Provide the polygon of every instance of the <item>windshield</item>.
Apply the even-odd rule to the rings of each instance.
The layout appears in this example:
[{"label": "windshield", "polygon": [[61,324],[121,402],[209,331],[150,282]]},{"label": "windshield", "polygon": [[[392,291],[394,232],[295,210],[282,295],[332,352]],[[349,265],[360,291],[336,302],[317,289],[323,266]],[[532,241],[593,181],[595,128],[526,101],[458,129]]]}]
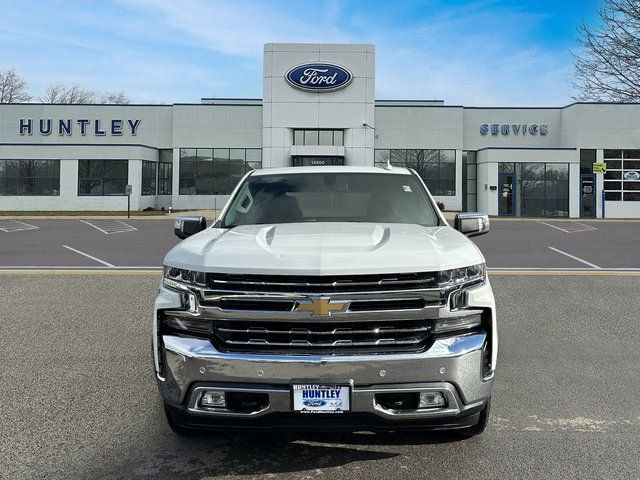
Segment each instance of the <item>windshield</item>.
[{"label": "windshield", "polygon": [[405,223],[432,226],[438,225],[439,220],[422,184],[414,175],[379,173],[301,173],[297,174],[249,176],[233,199],[227,212],[222,220],[222,228],[229,228],[244,225],[309,222],[354,222]]}]

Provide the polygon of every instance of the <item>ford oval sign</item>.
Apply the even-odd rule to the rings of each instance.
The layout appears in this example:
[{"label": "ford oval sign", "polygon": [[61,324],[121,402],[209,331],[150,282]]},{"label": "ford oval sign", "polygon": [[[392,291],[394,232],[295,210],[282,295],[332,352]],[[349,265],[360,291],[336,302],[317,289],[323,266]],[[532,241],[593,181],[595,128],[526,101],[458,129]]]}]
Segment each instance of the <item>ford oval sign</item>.
[{"label": "ford oval sign", "polygon": [[640,180],[640,172],[636,171],[625,171],[623,175],[623,179],[626,180],[631,180],[635,181]]},{"label": "ford oval sign", "polygon": [[290,85],[298,89],[311,92],[326,92],[335,91],[344,88],[350,84],[353,78],[352,73],[344,67],[338,65],[325,63],[309,63],[296,66],[292,68],[286,73],[285,78]]}]

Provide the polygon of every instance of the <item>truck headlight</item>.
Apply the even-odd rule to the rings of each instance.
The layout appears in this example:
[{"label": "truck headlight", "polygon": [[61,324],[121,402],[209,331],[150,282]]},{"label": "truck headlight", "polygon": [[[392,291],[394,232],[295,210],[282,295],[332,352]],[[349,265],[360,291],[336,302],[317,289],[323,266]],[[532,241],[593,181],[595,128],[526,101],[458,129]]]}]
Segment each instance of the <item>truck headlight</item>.
[{"label": "truck headlight", "polygon": [[438,285],[441,287],[445,287],[463,285],[469,283],[482,283],[485,279],[485,263],[465,267],[447,270],[438,272]]},{"label": "truck headlight", "polygon": [[175,283],[186,285],[200,286],[202,287],[206,286],[206,273],[191,270],[168,266],[164,266],[164,281],[165,285],[175,287]]}]

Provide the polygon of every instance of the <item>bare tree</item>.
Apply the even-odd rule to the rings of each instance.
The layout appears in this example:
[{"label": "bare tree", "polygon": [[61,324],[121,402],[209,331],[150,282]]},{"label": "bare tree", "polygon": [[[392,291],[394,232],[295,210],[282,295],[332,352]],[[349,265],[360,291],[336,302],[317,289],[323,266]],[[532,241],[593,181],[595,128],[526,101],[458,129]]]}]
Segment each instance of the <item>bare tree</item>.
[{"label": "bare tree", "polygon": [[599,11],[599,23],[592,27],[583,22],[578,28],[579,37],[577,41],[582,50],[578,53],[574,53],[574,79],[572,83],[579,93],[574,97],[579,100],[608,101],[640,101],[640,0],[604,0],[604,4]]},{"label": "bare tree", "polygon": [[75,104],[81,104],[94,103],[96,92],[83,88],[76,84],[69,86],[67,86],[59,82],[50,84],[47,88],[44,95],[40,96],[40,101],[44,103]]},{"label": "bare tree", "polygon": [[6,70],[0,70],[0,103],[14,103],[27,102],[32,98],[26,89],[26,83],[22,78],[17,75],[15,68],[12,67]]},{"label": "bare tree", "polygon": [[87,104],[91,103],[106,104],[127,104],[131,102],[123,91],[98,93],[92,90],[86,89],[76,84],[68,86],[59,82],[50,84],[47,88],[45,94],[40,97],[40,101],[44,103],[67,104]]},{"label": "bare tree", "polygon": [[109,91],[101,94],[100,98],[98,103],[105,104],[129,104],[130,100],[124,91]]}]

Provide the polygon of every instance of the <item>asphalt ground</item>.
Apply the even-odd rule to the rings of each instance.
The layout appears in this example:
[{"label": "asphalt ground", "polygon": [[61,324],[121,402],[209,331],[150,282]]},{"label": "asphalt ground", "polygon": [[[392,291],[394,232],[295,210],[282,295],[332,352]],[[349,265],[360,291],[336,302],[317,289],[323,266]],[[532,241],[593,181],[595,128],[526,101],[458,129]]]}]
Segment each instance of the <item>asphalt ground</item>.
[{"label": "asphalt ground", "polygon": [[640,470],[640,356],[637,314],[640,309],[640,275],[515,275],[503,273],[492,278],[499,316],[500,347],[490,425],[483,435],[466,440],[446,434],[405,433],[279,434],[206,434],[184,439],[172,433],[165,423],[150,357],[151,313],[160,278],[157,272],[142,274],[113,271],[108,274],[9,273],[0,274],[1,342],[0,397],[0,478],[13,479],[205,479],[209,478],[346,479],[408,479],[517,478],[522,479],[637,478]]},{"label": "asphalt ground", "polygon": [[[173,234],[173,220],[161,219],[43,219],[0,220],[0,268],[150,268],[160,268],[164,256],[179,240]],[[640,257],[637,253],[637,243],[640,236],[640,221],[516,220],[501,220],[493,220],[489,234],[473,238],[486,256],[488,267],[493,270],[562,269],[605,270],[612,269],[640,270]]]}]

